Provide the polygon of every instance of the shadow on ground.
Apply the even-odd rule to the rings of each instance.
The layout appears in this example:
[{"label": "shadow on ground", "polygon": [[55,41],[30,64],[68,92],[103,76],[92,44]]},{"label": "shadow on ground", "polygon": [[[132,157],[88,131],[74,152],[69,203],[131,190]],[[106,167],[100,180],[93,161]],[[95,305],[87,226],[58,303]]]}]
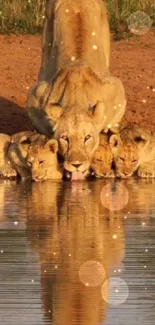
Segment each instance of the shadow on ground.
[{"label": "shadow on ground", "polygon": [[30,120],[29,119],[26,110],[19,106],[15,103],[14,102],[2,97],[0,97],[0,133],[5,133],[10,134],[21,131],[28,130],[33,130],[33,127]]}]

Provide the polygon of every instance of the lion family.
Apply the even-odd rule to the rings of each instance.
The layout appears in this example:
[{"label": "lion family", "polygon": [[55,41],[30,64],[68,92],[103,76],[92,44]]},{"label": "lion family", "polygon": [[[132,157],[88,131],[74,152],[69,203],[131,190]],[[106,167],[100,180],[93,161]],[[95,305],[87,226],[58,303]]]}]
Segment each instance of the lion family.
[{"label": "lion family", "polygon": [[[154,177],[154,151],[152,147],[154,139],[152,134],[137,127],[129,126],[120,133],[108,135],[107,130],[115,129],[121,121],[126,109],[126,98],[124,88],[120,79],[112,75],[109,71],[110,41],[110,34],[106,8],[102,0],[49,0],[47,3],[42,42],[42,60],[37,82],[29,91],[27,102],[27,112],[37,133],[30,135],[25,134],[13,136],[1,135],[1,147],[0,151],[1,157],[1,174],[7,177],[19,175],[23,178],[30,177],[34,180],[60,179],[64,173],[73,180],[85,179],[92,169],[96,177],[129,177],[137,170],[140,177]],[[59,165],[57,158],[61,156],[61,165]]]},{"label": "lion family", "polygon": [[[128,125],[118,133],[112,134],[100,133],[100,142],[92,157],[88,174],[89,176],[93,172],[97,178],[112,177],[128,178],[129,177],[136,173],[140,177],[155,177],[155,134],[150,131],[134,125]],[[58,143],[56,139],[49,139],[45,136],[32,131],[24,131],[11,136],[4,134],[0,134],[0,174],[5,177],[15,177],[19,174],[22,179],[29,178],[35,181],[41,181],[51,179],[62,179],[63,175],[63,166],[60,165],[58,159]]]}]

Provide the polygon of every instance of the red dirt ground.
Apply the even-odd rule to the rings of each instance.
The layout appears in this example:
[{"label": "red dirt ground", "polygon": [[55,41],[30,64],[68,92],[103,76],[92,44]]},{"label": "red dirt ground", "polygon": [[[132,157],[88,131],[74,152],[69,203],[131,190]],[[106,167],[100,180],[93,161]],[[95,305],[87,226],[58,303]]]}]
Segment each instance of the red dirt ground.
[{"label": "red dirt ground", "polygon": [[[28,35],[24,36],[8,36],[0,35],[0,113],[0,131],[11,134],[19,131],[32,129],[31,123],[28,119],[25,108],[28,88],[32,86],[36,79],[38,74],[41,56],[41,37]],[[151,30],[146,34],[142,36],[135,36],[128,40],[124,40],[117,42],[112,41],[111,52],[111,72],[115,75],[121,78],[125,87],[128,102],[125,117],[126,120],[143,125],[148,126],[152,129],[155,128],[155,93],[152,88],[155,88],[155,30]]]}]

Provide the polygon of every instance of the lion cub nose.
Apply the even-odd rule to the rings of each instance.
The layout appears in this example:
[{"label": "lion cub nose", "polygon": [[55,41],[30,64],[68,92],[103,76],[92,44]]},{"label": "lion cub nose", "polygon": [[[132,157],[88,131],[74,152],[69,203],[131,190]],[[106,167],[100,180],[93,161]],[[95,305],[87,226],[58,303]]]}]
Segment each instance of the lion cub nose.
[{"label": "lion cub nose", "polygon": [[81,163],[72,163],[73,166],[78,169],[81,165]]}]

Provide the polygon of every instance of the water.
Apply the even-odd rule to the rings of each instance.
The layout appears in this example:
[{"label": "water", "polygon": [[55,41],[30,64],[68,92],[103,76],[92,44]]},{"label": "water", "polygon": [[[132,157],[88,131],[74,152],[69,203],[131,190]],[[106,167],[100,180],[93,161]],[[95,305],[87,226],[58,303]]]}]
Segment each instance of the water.
[{"label": "water", "polygon": [[8,181],[0,181],[0,325],[88,325],[154,325],[155,321],[155,181],[138,180],[134,179],[125,181],[100,180],[89,182],[66,182],[22,183],[18,184]]}]

